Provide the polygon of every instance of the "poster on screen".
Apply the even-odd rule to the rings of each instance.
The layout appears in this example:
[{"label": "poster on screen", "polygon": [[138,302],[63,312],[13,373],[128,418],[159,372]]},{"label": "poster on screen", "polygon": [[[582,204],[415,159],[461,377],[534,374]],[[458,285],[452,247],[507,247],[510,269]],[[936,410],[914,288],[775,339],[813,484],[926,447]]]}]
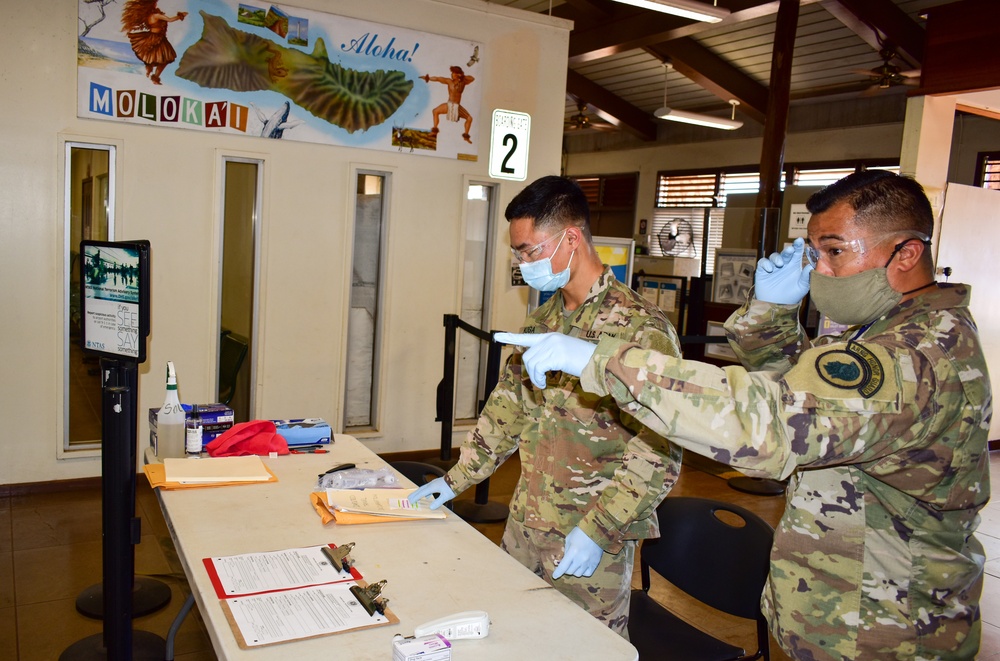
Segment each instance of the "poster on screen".
[{"label": "poster on screen", "polygon": [[477,135],[481,114],[485,52],[481,43],[267,2],[239,2],[232,0],[121,0],[117,2],[78,0],[78,116],[83,118],[388,151],[478,161]]},{"label": "poster on screen", "polygon": [[94,245],[85,243],[82,247],[82,338],[84,351],[139,359],[144,338],[140,328],[140,257],[138,248],[110,245]]}]

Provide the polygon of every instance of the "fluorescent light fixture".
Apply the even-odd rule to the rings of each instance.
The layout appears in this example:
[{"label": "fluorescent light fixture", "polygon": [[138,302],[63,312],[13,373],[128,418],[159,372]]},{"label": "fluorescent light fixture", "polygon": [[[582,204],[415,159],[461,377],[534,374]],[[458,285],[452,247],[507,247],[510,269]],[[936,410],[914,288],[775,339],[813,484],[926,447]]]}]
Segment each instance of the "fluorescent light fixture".
[{"label": "fluorescent light fixture", "polygon": [[675,109],[667,107],[661,107],[655,111],[654,115],[658,118],[666,120],[673,121],[726,130],[734,130],[739,128],[743,125],[742,121],[727,118]]},{"label": "fluorescent light fixture", "polygon": [[615,0],[618,2],[642,8],[674,15],[698,21],[714,23],[722,20],[730,15],[730,10],[692,0]]}]

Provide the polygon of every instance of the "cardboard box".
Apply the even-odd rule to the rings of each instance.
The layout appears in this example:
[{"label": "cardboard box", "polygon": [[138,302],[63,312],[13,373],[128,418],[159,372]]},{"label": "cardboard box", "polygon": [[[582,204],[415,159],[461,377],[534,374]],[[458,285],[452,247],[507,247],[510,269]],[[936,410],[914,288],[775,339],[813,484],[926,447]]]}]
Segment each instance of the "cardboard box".
[{"label": "cardboard box", "polygon": [[397,634],[393,640],[393,661],[450,661],[452,657],[450,642],[438,633],[415,638],[411,637],[407,638]]},{"label": "cardboard box", "polygon": [[[234,411],[225,404],[214,403],[212,404],[198,404],[199,412],[203,425],[203,445],[207,444],[234,425]],[[157,444],[157,418],[158,408],[151,408],[149,412],[150,444],[156,452]],[[192,409],[192,404],[182,404],[182,408],[189,414]]]},{"label": "cardboard box", "polygon": [[289,446],[328,444],[332,442],[332,433],[330,425],[320,418],[305,418],[301,419],[288,419],[272,420],[276,427],[277,433],[285,439]]}]

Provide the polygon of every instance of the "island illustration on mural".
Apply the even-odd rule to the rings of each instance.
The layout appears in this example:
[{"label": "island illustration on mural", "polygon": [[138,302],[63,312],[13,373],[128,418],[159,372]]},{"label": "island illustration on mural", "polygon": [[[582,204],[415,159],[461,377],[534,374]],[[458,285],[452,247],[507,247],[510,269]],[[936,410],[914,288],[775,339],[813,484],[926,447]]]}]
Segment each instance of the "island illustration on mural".
[{"label": "island illustration on mural", "polygon": [[412,90],[414,83],[397,70],[358,71],[330,62],[323,39],[317,39],[311,54],[282,46],[264,38],[231,27],[223,18],[200,11],[204,25],[201,39],[186,50],[180,61],[176,75],[206,88],[223,88],[238,92],[268,90],[279,92],[315,116],[352,133],[382,124],[399,109]]}]

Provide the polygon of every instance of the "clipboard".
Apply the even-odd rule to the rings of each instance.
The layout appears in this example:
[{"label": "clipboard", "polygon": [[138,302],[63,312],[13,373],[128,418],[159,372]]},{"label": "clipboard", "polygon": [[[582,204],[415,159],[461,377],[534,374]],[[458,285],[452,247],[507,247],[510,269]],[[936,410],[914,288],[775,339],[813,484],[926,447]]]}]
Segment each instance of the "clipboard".
[{"label": "clipboard", "polygon": [[[333,591],[345,593],[353,598],[349,588],[353,583],[339,583],[331,585],[318,586],[225,600],[221,600],[220,604],[240,649],[254,649],[289,642],[293,642],[393,624],[399,624],[399,618],[387,607],[382,614],[368,615],[358,603],[357,607],[371,622],[358,625],[352,625],[341,628],[318,631],[312,634],[287,637],[262,642],[252,637],[249,641],[239,623],[235,610],[243,607],[248,600],[262,600],[287,596],[295,597],[300,596],[308,598],[314,597],[317,591]],[[365,582],[360,580],[355,583],[362,587],[368,587]],[[288,624],[294,624],[290,619]],[[250,636],[254,634],[247,632]]]},{"label": "clipboard", "polygon": [[[299,588],[358,581],[364,577],[352,564],[347,575],[339,572],[332,576],[326,575],[337,570],[328,565],[325,559],[318,563],[308,555],[315,548],[322,550],[322,546],[261,553],[251,553],[238,556],[215,557],[203,558],[205,569],[220,600],[286,591]],[[321,579],[314,582],[266,587],[259,585],[252,587],[247,585],[247,580],[237,581],[232,577],[260,573],[261,562],[266,566],[281,563],[298,567],[290,573],[298,575],[305,573],[313,573],[315,578]],[[337,544],[329,543],[328,548],[337,548]],[[220,565],[226,573],[220,576]]]}]

